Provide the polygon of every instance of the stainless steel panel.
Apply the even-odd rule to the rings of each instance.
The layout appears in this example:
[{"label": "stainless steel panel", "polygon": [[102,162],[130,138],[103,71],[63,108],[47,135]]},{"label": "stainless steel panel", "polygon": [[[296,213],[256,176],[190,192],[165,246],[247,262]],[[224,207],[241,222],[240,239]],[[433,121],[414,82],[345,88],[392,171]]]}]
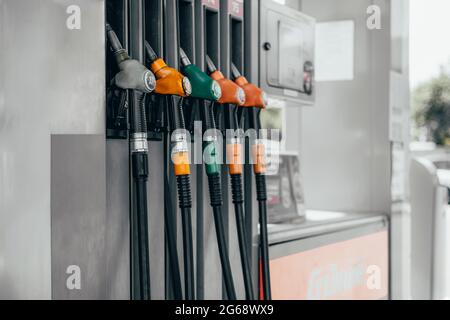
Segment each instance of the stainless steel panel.
[{"label": "stainless steel panel", "polygon": [[[378,214],[360,214],[356,213],[352,214],[344,213],[336,213],[307,211],[306,216],[306,221],[299,224],[269,225],[269,242],[271,246],[309,238],[322,236],[328,234],[340,232],[344,230],[355,229],[367,225],[381,224],[387,227],[388,223],[387,216]],[[330,217],[335,214],[335,218]],[[329,216],[324,219],[325,216]]]},{"label": "stainless steel panel", "polygon": [[312,234],[305,238],[299,237],[298,240],[293,240],[273,245],[270,246],[270,251],[271,259],[275,259],[286,256],[314,249],[323,246],[339,242],[382,231],[388,229],[388,223],[386,217],[379,216],[380,220],[366,223],[356,224],[352,227],[349,227],[345,229],[335,229],[333,232]]},{"label": "stainless steel panel", "polygon": [[[50,190],[50,133],[67,134],[104,134],[104,128],[104,15],[104,0],[0,0],[0,42],[3,48],[0,54],[0,284],[0,298],[47,299],[51,297]],[[66,26],[67,15],[66,10],[69,5],[78,5],[81,10],[81,30],[69,30]],[[105,190],[94,190],[101,193]]]},{"label": "stainless steel panel", "polygon": [[[151,295],[152,299],[165,299],[165,285],[164,281],[165,269],[165,243],[164,220],[164,172],[163,168],[164,160],[164,148],[162,142],[152,142],[149,146],[149,173],[148,196],[148,214],[150,263],[151,285]],[[178,206],[174,204],[175,209]]]},{"label": "stainless steel panel", "polygon": [[112,140],[106,142],[106,197],[107,201],[106,236],[108,299],[130,299],[130,239],[129,210],[130,206],[129,199],[129,150],[128,141],[124,140]]},{"label": "stainless steel panel", "polygon": [[[260,3],[260,42],[258,46],[260,53],[260,77],[261,87],[269,94],[281,99],[291,101],[297,105],[312,105],[315,98],[315,87],[311,95],[303,93],[304,62],[311,61],[314,65],[315,22],[313,18],[306,15],[298,10],[294,4],[290,3],[284,5],[268,0],[262,0]],[[272,46],[270,50],[263,49],[264,43],[268,43]]]},{"label": "stainless steel panel", "polygon": [[[390,42],[389,9],[386,1],[376,1],[381,9],[383,29],[375,32],[367,29],[365,11],[374,1],[348,0],[337,1],[329,0],[302,0],[302,11],[316,18],[318,23],[328,21],[351,20],[355,21],[355,44],[354,65],[355,75],[353,81],[337,81],[317,82],[316,87],[316,108],[302,110],[302,117],[301,121],[302,135],[297,144],[303,165],[306,206],[310,209],[356,212],[390,212],[390,177],[389,102]],[[290,116],[289,110],[287,114],[288,120]]]},{"label": "stainless steel panel", "polygon": [[[106,202],[105,183],[106,179],[105,160],[105,144],[103,135],[52,135],[51,140],[51,241],[52,299],[107,299],[107,275],[106,242]],[[79,286],[72,286],[78,280]]]}]

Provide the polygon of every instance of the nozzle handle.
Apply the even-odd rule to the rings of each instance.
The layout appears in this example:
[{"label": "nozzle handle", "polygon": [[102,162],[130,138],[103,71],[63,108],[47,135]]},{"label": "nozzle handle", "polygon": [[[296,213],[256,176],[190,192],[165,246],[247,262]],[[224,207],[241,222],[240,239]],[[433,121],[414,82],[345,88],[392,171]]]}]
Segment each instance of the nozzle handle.
[{"label": "nozzle handle", "polygon": [[206,55],[206,60],[207,68],[209,73],[213,73],[213,72],[217,71],[217,69],[215,65],[209,56],[210,55]]}]

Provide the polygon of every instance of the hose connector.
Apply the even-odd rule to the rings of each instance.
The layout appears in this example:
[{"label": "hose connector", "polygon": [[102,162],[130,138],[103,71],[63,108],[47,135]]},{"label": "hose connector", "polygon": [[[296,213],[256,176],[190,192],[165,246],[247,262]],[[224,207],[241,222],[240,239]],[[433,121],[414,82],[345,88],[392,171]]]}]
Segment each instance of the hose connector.
[{"label": "hose connector", "polygon": [[190,165],[188,145],[187,137],[186,133],[178,132],[174,132],[172,138],[171,159],[174,165],[175,176],[182,176],[190,174]]},{"label": "hose connector", "polygon": [[254,173],[257,174],[265,174],[266,170],[265,151],[265,145],[261,142],[257,141],[252,147],[252,155],[254,163],[253,165]]},{"label": "hose connector", "polygon": [[239,175],[243,174],[243,165],[242,148],[242,144],[240,143],[229,143],[226,147],[228,168],[230,175]]},{"label": "hose connector", "polygon": [[212,137],[206,137],[204,142],[203,145],[203,151],[205,163],[206,173],[207,175],[220,174],[221,170],[220,169],[220,163],[218,158],[217,145],[216,140]]}]

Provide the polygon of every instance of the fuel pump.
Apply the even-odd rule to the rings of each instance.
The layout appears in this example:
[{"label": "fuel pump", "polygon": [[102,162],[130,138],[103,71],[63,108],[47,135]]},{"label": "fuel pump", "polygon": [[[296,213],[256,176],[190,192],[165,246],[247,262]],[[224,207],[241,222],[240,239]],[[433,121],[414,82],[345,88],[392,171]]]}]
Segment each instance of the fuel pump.
[{"label": "fuel pump", "polygon": [[255,130],[256,138],[252,146],[252,154],[254,161],[253,169],[256,182],[256,189],[259,212],[260,236],[260,251],[262,266],[262,278],[263,296],[265,300],[271,300],[270,277],[269,255],[268,242],[267,217],[267,196],[265,175],[266,171],[265,162],[265,150],[264,145],[260,140],[260,134],[259,130],[261,129],[260,114],[261,110],[265,108],[267,99],[265,93],[259,88],[249,82],[239,71],[232,62],[231,70],[235,83],[243,89],[246,95],[246,101],[242,106],[241,115],[246,108],[246,114],[249,118],[249,128]]},{"label": "fuel pump", "polygon": [[[225,233],[222,214],[222,207],[223,203],[222,196],[220,163],[217,158],[217,148],[216,143],[217,137],[211,135],[204,138],[203,147],[203,154],[207,155],[209,161],[205,165],[206,172],[208,179],[210,198],[210,203],[213,209],[216,233],[223,276],[227,294],[230,300],[236,300],[236,295],[231,267],[227,249],[228,248]],[[180,48],[180,55],[183,68],[183,73],[190,79],[192,86],[192,92],[191,96],[201,100],[200,105],[200,111],[205,131],[211,129],[215,129],[215,124],[213,108],[213,103],[222,98],[222,92],[219,83],[211,78],[190,61],[184,50]]]},{"label": "fuel pump", "polygon": [[117,36],[109,24],[106,24],[106,30],[107,36],[120,70],[114,79],[114,84],[121,89],[129,91],[131,96],[138,102],[131,105],[130,114],[130,148],[132,164],[131,165],[133,180],[133,200],[137,223],[136,235],[131,236],[132,242],[137,241],[137,243],[132,243],[132,248],[137,248],[138,254],[137,269],[139,273],[139,296],[142,300],[146,300],[150,299],[150,295],[148,225],[147,189],[148,173],[148,151],[147,132],[145,108],[145,102],[146,94],[153,92],[156,85],[156,81],[153,73],[136,60],[130,58],[127,52],[122,46]]},{"label": "fuel pump", "polygon": [[[157,78],[156,87],[154,92],[161,95],[168,95],[168,108],[170,133],[173,132],[171,151],[171,157],[173,162],[175,175],[177,179],[178,190],[179,206],[181,211],[183,238],[185,286],[185,296],[187,300],[191,300],[195,299],[195,286],[193,249],[192,232],[192,224],[191,209],[192,205],[190,181],[190,168],[188,148],[188,139],[185,130],[185,125],[182,107],[183,98],[192,94],[192,88],[189,79],[176,70],[167,66],[164,60],[158,56],[147,41],[145,43],[146,53],[150,63],[150,68]],[[176,251],[176,245],[168,245],[172,257]],[[171,263],[177,263],[173,257]],[[169,226],[169,232],[173,231]]]},{"label": "fuel pump", "polygon": [[251,269],[250,264],[250,258],[246,243],[247,235],[245,225],[244,209],[243,205],[244,201],[242,186],[243,162],[242,153],[243,146],[241,134],[239,131],[239,122],[237,117],[236,108],[245,104],[246,98],[245,91],[232,81],[225,78],[223,74],[216,67],[208,55],[206,55],[207,69],[213,79],[218,82],[222,92],[222,96],[217,102],[223,109],[225,121],[225,129],[236,130],[237,134],[230,137],[226,137],[226,148],[228,164],[228,170],[231,182],[232,200],[234,207],[236,219],[236,223],[240,252],[246,296],[249,301],[254,299]]}]

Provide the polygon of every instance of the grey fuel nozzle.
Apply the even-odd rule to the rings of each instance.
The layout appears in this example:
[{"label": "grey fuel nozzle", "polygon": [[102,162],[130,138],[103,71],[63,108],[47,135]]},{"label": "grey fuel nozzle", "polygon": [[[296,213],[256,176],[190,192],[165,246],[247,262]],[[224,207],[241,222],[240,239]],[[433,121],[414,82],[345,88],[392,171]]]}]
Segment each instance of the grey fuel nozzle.
[{"label": "grey fuel nozzle", "polygon": [[115,55],[120,71],[115,77],[115,83],[119,88],[124,89],[137,90],[145,93],[149,93],[153,92],[156,86],[156,80],[153,73],[138,61],[130,58],[127,52],[123,47],[115,32],[107,22],[106,27],[106,31],[110,45]]},{"label": "grey fuel nozzle", "polygon": [[122,89],[126,89],[137,90],[145,93],[149,93],[153,92],[156,86],[156,80],[154,74],[144,66],[136,60],[130,59],[124,61],[119,65],[120,71],[115,77],[115,84]]}]

